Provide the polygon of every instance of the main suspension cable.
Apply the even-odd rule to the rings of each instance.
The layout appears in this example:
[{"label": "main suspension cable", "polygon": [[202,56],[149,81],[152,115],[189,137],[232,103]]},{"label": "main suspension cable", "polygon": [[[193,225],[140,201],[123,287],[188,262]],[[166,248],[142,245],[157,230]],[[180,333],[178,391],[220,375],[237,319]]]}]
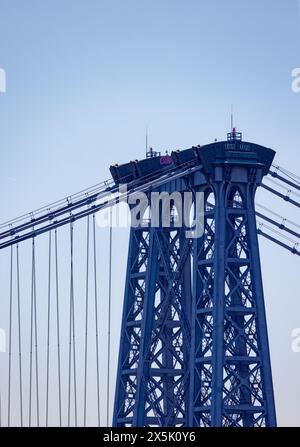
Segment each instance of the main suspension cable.
[{"label": "main suspension cable", "polygon": [[15,224],[21,222],[29,217],[32,219],[36,220],[35,216],[43,217],[42,213],[46,213],[46,216],[48,216],[49,212],[55,212],[55,209],[64,206],[70,206],[74,200],[78,201],[81,199],[85,200],[91,196],[101,192],[106,189],[115,184],[111,178],[109,179],[73,194],[64,198],[51,203],[45,206],[39,208],[29,213],[24,214],[15,218],[0,224],[0,229],[7,227],[11,227]]},{"label": "main suspension cable", "polygon": [[284,217],[281,223],[280,223],[261,213],[257,211],[256,212],[256,216],[257,216],[277,227],[281,230],[282,230],[298,238],[300,238],[300,233],[297,232],[291,229],[285,225],[285,221]]},{"label": "main suspension cable", "polygon": [[265,223],[258,221],[257,222],[260,227],[264,227],[271,231],[282,238],[296,245],[300,244],[293,239],[285,235],[284,235],[279,231],[270,226],[265,224]]},{"label": "main suspension cable", "polygon": [[[275,178],[298,190],[300,190],[300,186],[299,182],[295,183],[295,181],[292,181],[283,177],[284,176],[279,175],[275,169],[275,171],[271,171],[270,169],[269,174],[270,175]],[[289,175],[288,177],[290,178]]]},{"label": "main suspension cable", "polygon": [[285,201],[286,201],[299,208],[300,208],[300,203],[292,199],[291,199],[289,195],[285,195],[272,188],[267,185],[263,183],[260,185],[265,189],[281,198]]},{"label": "main suspension cable", "polygon": [[286,218],[270,209],[267,207],[256,202],[255,205],[257,209],[257,207],[267,212],[280,219],[286,223],[288,223],[300,229],[300,224],[298,224],[295,222]]},{"label": "main suspension cable", "polygon": [[257,233],[267,239],[284,248],[292,253],[297,255],[300,256],[300,250],[299,252],[296,248],[297,244],[296,244],[292,247],[288,245],[274,237],[270,235],[263,231],[262,231],[261,227],[264,225],[260,225],[258,229],[257,227]]}]

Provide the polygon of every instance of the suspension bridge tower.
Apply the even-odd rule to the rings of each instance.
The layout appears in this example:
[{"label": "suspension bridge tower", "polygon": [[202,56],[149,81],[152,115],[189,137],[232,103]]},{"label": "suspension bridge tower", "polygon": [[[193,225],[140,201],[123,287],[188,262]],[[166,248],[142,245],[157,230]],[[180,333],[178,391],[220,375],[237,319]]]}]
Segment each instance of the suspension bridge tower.
[{"label": "suspension bridge tower", "polygon": [[[171,217],[169,227],[144,225],[131,229],[129,249],[113,421],[113,426],[161,426],[165,427],[232,426],[276,426],[276,419],[266,319],[254,203],[255,193],[263,178],[268,172],[275,154],[273,150],[259,145],[242,141],[242,135],[234,129],[227,136],[227,140],[172,153],[168,157],[156,154],[143,160],[110,167],[115,183],[123,183],[151,176],[151,191],[177,193],[191,192],[194,199],[197,193],[202,193],[203,203],[202,222],[203,228],[200,237],[188,238],[185,225],[177,226]],[[170,217],[175,215],[171,205]]]}]

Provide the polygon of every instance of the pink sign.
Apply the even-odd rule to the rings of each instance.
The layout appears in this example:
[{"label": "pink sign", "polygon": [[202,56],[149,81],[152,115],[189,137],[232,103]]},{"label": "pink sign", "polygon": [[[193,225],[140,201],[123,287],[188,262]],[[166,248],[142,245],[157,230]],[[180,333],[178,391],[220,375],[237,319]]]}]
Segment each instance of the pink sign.
[{"label": "pink sign", "polygon": [[168,165],[173,164],[173,158],[169,155],[165,155],[160,158],[160,164],[163,165]]}]

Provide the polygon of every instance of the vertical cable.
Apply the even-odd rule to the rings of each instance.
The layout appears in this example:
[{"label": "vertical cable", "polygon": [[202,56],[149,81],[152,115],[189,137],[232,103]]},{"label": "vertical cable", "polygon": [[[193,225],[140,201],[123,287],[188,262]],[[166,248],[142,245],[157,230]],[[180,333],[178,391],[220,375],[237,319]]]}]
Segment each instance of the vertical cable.
[{"label": "vertical cable", "polygon": [[109,240],[109,291],[108,314],[108,335],[107,358],[107,418],[106,422],[107,428],[109,425],[110,400],[110,360],[111,338],[111,306],[112,284],[112,206],[110,209],[110,217]]},{"label": "vertical cable", "polygon": [[59,293],[58,270],[58,258],[57,235],[57,231],[55,228],[55,261],[56,283],[56,315],[57,337],[57,344],[58,366],[58,389],[59,393],[58,397],[59,407],[59,420],[60,428],[62,425],[62,421],[61,398],[61,373],[60,350],[60,335],[59,312]]},{"label": "vertical cable", "polygon": [[93,250],[94,272],[94,293],[95,315],[95,328],[96,350],[96,361],[97,383],[97,398],[98,420],[98,425],[100,428],[100,386],[99,363],[99,351],[98,328],[98,306],[97,283],[97,258],[96,243],[95,220],[95,214],[93,214]]},{"label": "vertical cable", "polygon": [[72,317],[73,337],[73,371],[74,379],[73,377],[74,383],[74,402],[75,422],[75,427],[77,427],[77,389],[76,370],[76,356],[75,337],[75,320],[74,313],[75,315],[74,308],[74,302],[73,300],[72,311]]},{"label": "vertical cable", "polygon": [[35,242],[33,238],[33,293],[34,315],[34,322],[35,344],[35,356],[36,378],[36,399],[37,421],[37,425],[39,428],[39,387],[38,366],[38,339],[37,318],[37,312],[36,291],[36,270],[35,249]]},{"label": "vertical cable", "polygon": [[75,426],[77,426],[77,397],[76,374],[76,360],[75,337],[75,330],[74,293],[74,281],[73,258],[73,223],[71,223],[70,230],[70,234],[71,268],[70,291],[70,315],[69,338],[69,380],[68,403],[68,426],[70,426],[70,415],[71,393],[71,375],[72,363],[71,365],[72,357],[72,343],[73,345],[73,368],[74,392],[74,396],[75,418]]},{"label": "vertical cable", "polygon": [[20,279],[19,258],[19,246],[18,243],[16,247],[17,259],[17,288],[18,310],[18,332],[19,354],[19,381],[20,403],[20,417],[21,427],[23,427],[23,402],[22,381],[22,354],[21,333],[21,317],[20,296]]},{"label": "vertical cable", "polygon": [[84,389],[84,426],[86,426],[86,420],[87,388],[87,371],[88,349],[88,315],[89,293],[89,239],[90,239],[89,235],[89,231],[90,219],[88,215],[87,218],[87,238],[86,261],[86,305],[85,314],[86,312],[85,319],[85,366]]},{"label": "vertical cable", "polygon": [[73,240],[73,225],[72,228],[72,282],[71,280],[72,286],[72,317],[73,339],[73,359],[74,389],[74,400],[75,422],[75,427],[77,427],[77,390],[76,371],[76,346],[75,341],[76,343],[75,330],[75,313],[74,292],[74,279],[73,258],[74,247]]},{"label": "vertical cable", "polygon": [[31,283],[31,301],[30,322],[30,361],[29,382],[29,427],[31,427],[32,402],[32,371],[33,349],[33,288],[34,290],[33,283],[33,261],[34,243],[34,239],[32,239],[32,262]]},{"label": "vertical cable", "polygon": [[11,350],[12,344],[12,324],[13,292],[13,246],[11,246],[10,267],[10,298],[9,319],[9,350],[8,381],[8,427],[10,427],[10,423],[11,403],[11,358],[12,354]]},{"label": "vertical cable", "polygon": [[73,263],[73,229],[72,224],[71,222],[70,229],[70,239],[71,261],[71,267],[70,278],[71,276],[70,285],[70,302],[69,323],[69,358],[68,379],[68,427],[70,427],[71,409],[71,365],[72,343],[72,285]]},{"label": "vertical cable", "polygon": [[48,421],[49,399],[49,369],[50,363],[49,365],[50,355],[50,326],[51,320],[50,322],[51,314],[51,236],[52,234],[50,230],[49,232],[49,240],[48,263],[48,298],[47,321],[47,352],[46,375],[46,427],[48,427]]}]

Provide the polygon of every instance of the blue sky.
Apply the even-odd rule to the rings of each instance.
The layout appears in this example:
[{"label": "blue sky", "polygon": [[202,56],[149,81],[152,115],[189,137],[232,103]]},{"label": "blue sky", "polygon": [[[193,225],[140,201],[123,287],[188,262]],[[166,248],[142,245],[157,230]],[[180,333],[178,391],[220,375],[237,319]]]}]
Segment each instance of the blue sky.
[{"label": "blue sky", "polygon": [[[1,127],[0,140],[3,155],[2,162],[11,168],[1,186],[15,192],[19,189],[14,179],[22,181],[24,193],[28,194],[28,201],[12,208],[6,207],[6,217],[62,195],[67,194],[108,176],[108,166],[112,162],[142,157],[144,153],[145,125],[149,125],[150,141],[155,147],[167,149],[188,147],[192,144],[209,142],[215,137],[222,139],[229,126],[230,104],[234,105],[236,125],[243,131],[246,139],[254,140],[275,148],[280,147],[280,160],[292,164],[297,158],[297,127],[299,97],[291,91],[291,70],[298,65],[300,32],[297,1],[286,2],[268,0],[247,2],[238,0],[205,2],[201,1],[98,1],[30,1],[1,0],[0,63],[7,72],[7,93],[0,98]],[[31,185],[44,184],[43,192],[37,187],[33,197]]]},{"label": "blue sky", "polygon": [[[214,138],[223,139],[230,126],[230,108],[233,103],[236,126],[244,133],[244,139],[266,145],[277,151],[277,163],[300,174],[300,139],[299,122],[300,94],[291,92],[292,69],[300,66],[300,27],[299,0],[209,0],[42,0],[0,0],[0,67],[5,69],[7,77],[7,93],[0,94],[1,202],[1,222],[108,178],[110,164],[144,157],[145,129],[148,124],[150,144],[163,151],[211,142]],[[261,243],[275,383],[280,424],[300,424],[300,387],[297,381],[300,373],[300,354],[290,353],[290,333],[293,327],[300,327],[300,309],[297,277],[299,268],[297,259],[266,242]],[[299,217],[296,212],[275,200],[271,207],[297,221]],[[116,300],[120,305],[122,285],[116,280]],[[261,193],[261,201],[270,207],[270,197]],[[121,235],[119,241],[125,251],[127,236]]]}]

